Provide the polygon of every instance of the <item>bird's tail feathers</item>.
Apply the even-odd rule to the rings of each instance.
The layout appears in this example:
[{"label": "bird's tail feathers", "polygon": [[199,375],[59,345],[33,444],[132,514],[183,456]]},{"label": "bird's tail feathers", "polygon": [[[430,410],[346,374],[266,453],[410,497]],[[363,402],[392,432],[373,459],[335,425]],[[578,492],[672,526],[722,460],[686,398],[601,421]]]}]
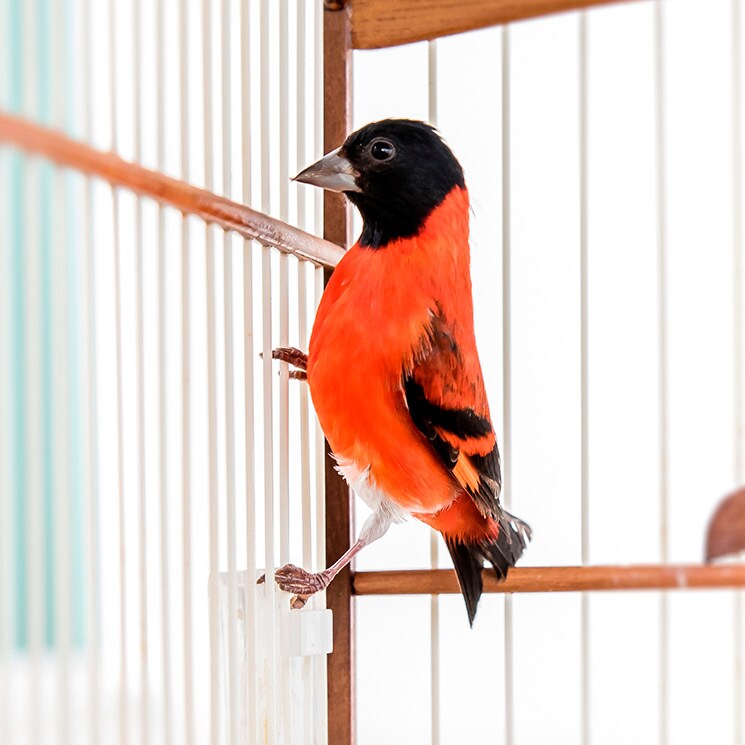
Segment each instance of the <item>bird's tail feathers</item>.
[{"label": "bird's tail feathers", "polygon": [[484,559],[488,560],[492,565],[498,580],[504,580],[509,570],[519,559],[532,535],[531,526],[507,512],[502,510],[498,519],[498,534],[496,538],[490,537],[474,542],[468,542],[458,538],[445,536],[446,544],[451,555],[458,580],[465,601],[470,624],[473,625],[479,600],[483,590],[482,571]]}]

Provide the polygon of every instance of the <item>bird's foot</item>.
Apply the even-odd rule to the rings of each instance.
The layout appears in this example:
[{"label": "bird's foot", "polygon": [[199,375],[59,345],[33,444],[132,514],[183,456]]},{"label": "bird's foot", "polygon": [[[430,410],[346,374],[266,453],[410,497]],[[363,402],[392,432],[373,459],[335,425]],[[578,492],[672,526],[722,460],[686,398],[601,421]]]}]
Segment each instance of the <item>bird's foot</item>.
[{"label": "bird's foot", "polygon": [[[308,355],[297,349],[292,347],[285,347],[272,350],[272,358],[278,360],[285,362],[295,367],[299,371],[307,371]],[[295,375],[290,376],[302,379]]]},{"label": "bird's foot", "polygon": [[[310,596],[320,591],[325,590],[331,580],[331,576],[326,572],[312,573],[291,564],[287,564],[276,571],[275,580],[282,591],[296,594],[297,598],[293,599],[293,607],[302,607]],[[299,606],[295,604],[295,600],[302,601]]]},{"label": "bird's foot", "polygon": [[[290,564],[289,564],[276,571],[275,580],[282,591],[296,593],[290,601],[290,608],[295,609],[300,609],[304,607],[311,596],[327,587],[331,580],[324,572],[314,574]],[[266,575],[262,574],[257,581],[257,585],[266,583]],[[302,592],[298,588],[303,587]]]}]

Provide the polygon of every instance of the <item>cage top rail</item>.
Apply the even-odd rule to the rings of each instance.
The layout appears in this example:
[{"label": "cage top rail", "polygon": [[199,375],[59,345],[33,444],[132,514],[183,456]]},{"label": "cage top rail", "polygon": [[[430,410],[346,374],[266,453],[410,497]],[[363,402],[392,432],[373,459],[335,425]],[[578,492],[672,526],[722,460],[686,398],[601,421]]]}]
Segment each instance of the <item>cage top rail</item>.
[{"label": "cage top rail", "polygon": [[501,24],[561,12],[617,2],[622,0],[516,0],[461,0],[455,4],[452,0],[326,0],[326,10],[339,10],[348,6],[351,11],[351,24],[352,46],[356,49],[374,49],[427,40]]},{"label": "cage top rail", "polygon": [[100,178],[115,187],[123,187],[210,223],[215,223],[244,237],[326,267],[334,267],[344,254],[343,248],[234,201],[125,160],[112,153],[100,151],[51,129],[0,111],[0,143],[6,143],[32,154],[46,158],[58,164],[86,174]]},{"label": "cage top rail", "polygon": [[[484,572],[484,591],[500,593],[579,592],[592,591],[637,590],[731,589],[745,587],[745,563],[711,565],[654,565],[518,567],[511,569],[506,580],[499,583],[490,572]],[[367,595],[451,594],[460,592],[455,573],[450,569],[426,570],[366,571],[353,573],[353,593],[358,596]]]}]

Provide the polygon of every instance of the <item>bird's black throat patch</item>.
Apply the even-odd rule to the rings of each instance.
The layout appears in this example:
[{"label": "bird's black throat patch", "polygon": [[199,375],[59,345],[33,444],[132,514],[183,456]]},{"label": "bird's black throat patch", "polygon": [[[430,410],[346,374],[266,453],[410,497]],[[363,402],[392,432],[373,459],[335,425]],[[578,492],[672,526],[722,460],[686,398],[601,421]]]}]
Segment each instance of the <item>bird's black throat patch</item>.
[{"label": "bird's black throat patch", "polygon": [[[360,211],[364,223],[360,241],[361,246],[374,249],[383,248],[394,240],[416,236],[431,213],[455,187],[466,188],[462,168],[449,148],[430,125],[413,120],[384,120],[366,126],[351,135],[343,145],[341,152],[351,163],[359,174],[356,180],[360,192],[346,192],[346,196]],[[393,146],[394,156],[383,163],[376,160],[373,145],[383,140]]]}]

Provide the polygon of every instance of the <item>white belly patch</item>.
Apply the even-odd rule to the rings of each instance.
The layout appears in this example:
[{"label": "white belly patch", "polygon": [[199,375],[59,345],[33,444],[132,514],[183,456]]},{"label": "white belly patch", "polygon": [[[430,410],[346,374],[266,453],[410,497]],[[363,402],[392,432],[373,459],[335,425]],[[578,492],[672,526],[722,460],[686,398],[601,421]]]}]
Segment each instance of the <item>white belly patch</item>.
[{"label": "white belly patch", "polygon": [[394,502],[387,494],[376,486],[370,475],[370,467],[360,468],[355,462],[342,458],[335,457],[337,461],[336,469],[343,477],[354,492],[366,503],[369,508],[375,512],[387,514],[393,522],[402,522],[408,517],[408,513]]}]

